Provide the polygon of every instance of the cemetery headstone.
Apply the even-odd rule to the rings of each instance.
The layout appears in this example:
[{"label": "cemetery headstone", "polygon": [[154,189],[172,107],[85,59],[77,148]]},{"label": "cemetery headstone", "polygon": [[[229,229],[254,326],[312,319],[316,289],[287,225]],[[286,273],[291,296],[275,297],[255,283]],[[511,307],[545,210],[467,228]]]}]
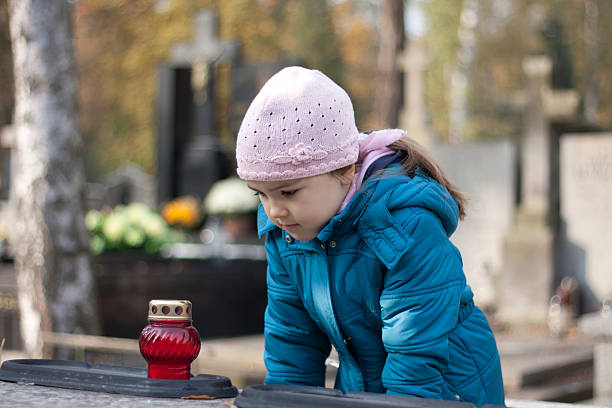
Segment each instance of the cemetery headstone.
[{"label": "cemetery headstone", "polygon": [[545,90],[548,86],[552,65],[547,57],[533,57],[525,60],[523,66],[527,79],[525,115],[525,128],[521,145],[521,201],[515,224],[505,238],[504,247],[503,269],[499,283],[501,290],[498,305],[497,315],[500,320],[512,325],[542,324],[546,321],[547,309],[553,282],[552,244],[553,240],[552,231],[547,223],[548,205],[550,157],[548,126],[543,99]]},{"label": "cemetery headstone", "polygon": [[401,110],[399,119],[401,128],[406,130],[409,136],[424,146],[429,147],[434,141],[434,134],[428,123],[425,101],[425,72],[429,64],[430,60],[424,49],[420,41],[415,40],[410,42],[409,46],[399,57],[398,63],[402,69],[407,73],[404,82],[404,103]]},{"label": "cemetery headstone", "polygon": [[498,319],[512,325],[545,324],[554,280],[554,232],[550,225],[551,173],[551,138],[550,133],[551,121],[572,120],[576,113],[578,104],[577,94],[572,90],[557,91],[549,88],[552,65],[549,58],[544,56],[535,56],[525,59],[523,66],[527,81],[525,112],[525,128],[521,145],[521,180],[520,204],[513,227],[505,238],[503,261],[503,269],[498,285],[503,290],[498,301]]},{"label": "cemetery headstone", "polygon": [[612,133],[568,134],[562,136],[560,150],[561,216],[562,234],[560,238],[559,267],[563,276],[573,276],[580,282],[584,311],[593,311],[599,308],[603,299],[612,296],[612,253],[609,246],[612,241],[612,170]]},{"label": "cemetery headstone", "polygon": [[229,61],[236,53],[236,43],[227,41],[221,41],[216,37],[217,27],[215,14],[209,10],[200,10],[194,18],[195,37],[192,43],[178,43],[173,49],[171,62],[159,67],[159,91],[157,101],[158,132],[157,143],[157,175],[158,179],[157,196],[158,202],[162,203],[178,196],[192,195],[203,199],[213,182],[227,176],[229,166],[215,134],[214,115],[215,70],[217,64]]},{"label": "cemetery headstone", "polygon": [[464,269],[468,282],[474,289],[476,302],[483,307],[494,307],[497,296],[495,281],[502,270],[503,240],[505,235],[511,227],[514,219],[516,182],[515,171],[516,152],[514,144],[509,141],[463,143],[452,145],[432,145],[431,150],[432,154],[455,185],[468,195],[467,215],[451,238],[462,254]]},{"label": "cemetery headstone", "polygon": [[544,93],[549,83],[552,66],[550,59],[543,57],[525,59],[523,66],[528,81],[527,90],[528,103],[525,109],[525,130],[522,142],[521,158],[522,162],[522,178],[521,205],[524,210],[531,213],[545,214],[548,208],[549,154],[548,124],[544,104]]}]

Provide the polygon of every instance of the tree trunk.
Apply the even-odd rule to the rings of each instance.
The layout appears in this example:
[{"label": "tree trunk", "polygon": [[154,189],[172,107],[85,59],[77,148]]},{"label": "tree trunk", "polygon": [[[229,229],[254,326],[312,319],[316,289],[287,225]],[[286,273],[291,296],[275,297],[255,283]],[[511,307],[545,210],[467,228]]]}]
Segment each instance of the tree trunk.
[{"label": "tree trunk", "polygon": [[381,4],[379,29],[380,35],[378,62],[378,74],[375,101],[375,109],[379,126],[384,127],[398,127],[399,113],[402,102],[402,73],[399,69],[397,61],[404,44],[404,0],[383,0]]},{"label": "tree trunk", "polygon": [[13,188],[11,203],[15,220],[11,236],[14,253],[24,351],[31,357],[43,357],[43,344],[41,332],[51,330],[59,332],[86,333],[97,333],[98,317],[95,305],[94,284],[88,249],[88,235],[84,225],[84,173],[81,155],[82,143],[78,129],[76,100],[77,94],[71,31],[71,8],[67,0],[9,0],[9,8],[15,82],[15,137]]}]

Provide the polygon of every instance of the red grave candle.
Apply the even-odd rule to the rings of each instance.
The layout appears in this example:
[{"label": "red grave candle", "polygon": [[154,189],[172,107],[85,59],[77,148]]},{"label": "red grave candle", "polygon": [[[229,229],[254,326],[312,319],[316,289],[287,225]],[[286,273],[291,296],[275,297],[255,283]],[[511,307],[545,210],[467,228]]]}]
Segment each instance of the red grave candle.
[{"label": "red grave candle", "polygon": [[142,331],[139,338],[139,345],[141,354],[148,364],[148,378],[186,380],[190,379],[190,365],[199,353],[201,345],[199,332],[192,326],[192,303],[186,300],[151,300],[149,303],[148,324]]}]

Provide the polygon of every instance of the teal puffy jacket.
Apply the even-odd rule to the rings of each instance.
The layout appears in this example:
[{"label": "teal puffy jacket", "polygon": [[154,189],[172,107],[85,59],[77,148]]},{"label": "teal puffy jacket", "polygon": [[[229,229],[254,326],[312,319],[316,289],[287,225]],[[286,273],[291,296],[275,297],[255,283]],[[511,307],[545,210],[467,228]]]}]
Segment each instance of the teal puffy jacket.
[{"label": "teal puffy jacket", "polygon": [[266,384],[296,384],[324,386],[325,361],[333,344],[338,353],[340,363],[335,387],[343,391],[366,391],[472,402],[479,406],[485,404],[505,404],[500,361],[494,337],[484,314],[473,304],[471,288],[466,285],[460,253],[448,238],[458,225],[458,207],[446,189],[419,171],[410,178],[398,164],[392,164],[382,175],[369,179],[341,213],[332,218],[314,240],[304,242],[295,240],[272,223],[260,206],[258,217],[259,235],[267,233],[265,242],[268,258],[268,304],[265,316],[265,362],[268,372]]}]

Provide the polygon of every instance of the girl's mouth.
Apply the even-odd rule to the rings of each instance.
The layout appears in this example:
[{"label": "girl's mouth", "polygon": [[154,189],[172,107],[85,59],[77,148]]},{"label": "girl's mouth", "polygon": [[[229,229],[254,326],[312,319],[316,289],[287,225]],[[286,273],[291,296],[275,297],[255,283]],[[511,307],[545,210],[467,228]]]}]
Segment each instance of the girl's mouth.
[{"label": "girl's mouth", "polygon": [[299,226],[299,224],[281,224],[281,228],[287,230],[295,229],[295,228]]}]

